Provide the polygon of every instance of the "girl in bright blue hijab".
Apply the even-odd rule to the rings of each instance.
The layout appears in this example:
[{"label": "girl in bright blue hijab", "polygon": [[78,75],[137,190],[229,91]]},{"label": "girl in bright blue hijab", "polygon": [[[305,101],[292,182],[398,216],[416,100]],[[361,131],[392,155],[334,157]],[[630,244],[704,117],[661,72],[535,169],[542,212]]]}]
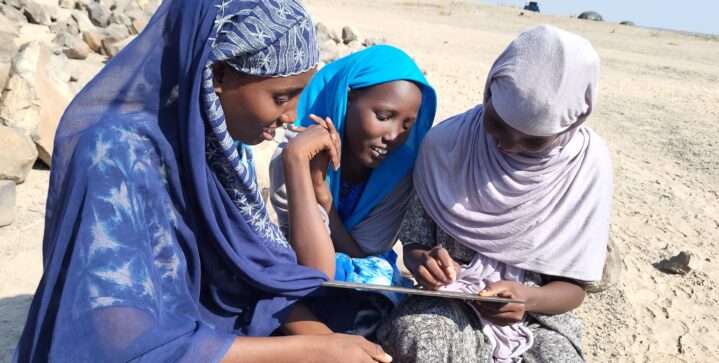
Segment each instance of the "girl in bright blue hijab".
[{"label": "girl in bright blue hijab", "polygon": [[[311,164],[318,206],[325,219],[336,253],[335,280],[388,285],[405,285],[409,282],[402,278],[396,266],[397,255],[392,250],[409,201],[412,189],[411,173],[421,141],[432,125],[436,109],[436,94],[415,63],[405,52],[392,46],[377,45],[330,63],[319,71],[302,94],[299,102],[297,127],[286,133],[285,142],[281,143],[270,166],[271,199],[278,216],[279,224],[287,231],[289,224],[287,196],[280,156],[288,141],[296,137],[301,128],[324,121],[316,117],[329,118],[336,128],[341,140],[341,164],[338,170],[328,169],[326,165]],[[400,297],[395,294],[386,294],[395,304]]]}]

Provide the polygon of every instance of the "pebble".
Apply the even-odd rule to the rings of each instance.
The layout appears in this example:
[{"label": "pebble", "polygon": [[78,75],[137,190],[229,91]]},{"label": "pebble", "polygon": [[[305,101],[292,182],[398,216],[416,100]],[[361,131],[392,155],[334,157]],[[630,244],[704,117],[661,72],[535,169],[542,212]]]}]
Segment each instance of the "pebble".
[{"label": "pebble", "polygon": [[691,252],[683,251],[679,253],[679,254],[668,259],[664,259],[657,264],[657,268],[664,272],[674,274],[684,275],[691,271],[689,265],[692,254]]}]

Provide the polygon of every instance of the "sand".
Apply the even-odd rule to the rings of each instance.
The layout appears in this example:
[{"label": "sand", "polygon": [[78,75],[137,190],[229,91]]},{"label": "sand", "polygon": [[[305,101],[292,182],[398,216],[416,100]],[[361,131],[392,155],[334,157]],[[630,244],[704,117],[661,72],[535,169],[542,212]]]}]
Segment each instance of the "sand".
[{"label": "sand", "polygon": [[[719,43],[718,39],[524,12],[520,17],[521,9],[456,1],[408,1],[312,0],[307,2],[314,19],[338,30],[345,25],[355,26],[363,37],[385,37],[389,43],[405,49],[427,73],[439,96],[438,121],[465,110],[482,101],[484,80],[493,61],[516,35],[535,24],[548,23],[585,36],[592,42],[602,59],[599,100],[588,124],[607,141],[614,161],[615,183],[611,233],[624,253],[622,282],[606,292],[589,295],[578,311],[584,323],[583,343],[588,361],[710,362],[719,359],[719,295],[716,290],[719,271],[719,179],[719,99]],[[34,169],[24,184],[18,186],[18,222],[0,231],[0,362],[10,360],[31,296],[41,275],[41,245],[48,170]],[[684,276],[664,274],[654,264],[683,250],[693,252],[692,272]],[[264,166],[274,146],[270,142],[257,148],[260,183],[268,183]]]}]

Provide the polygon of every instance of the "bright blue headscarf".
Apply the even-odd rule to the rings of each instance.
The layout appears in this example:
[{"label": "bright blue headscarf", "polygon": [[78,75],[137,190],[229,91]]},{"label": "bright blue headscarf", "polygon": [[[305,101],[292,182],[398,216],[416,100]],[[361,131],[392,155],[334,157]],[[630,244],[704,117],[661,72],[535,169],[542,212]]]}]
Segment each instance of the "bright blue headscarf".
[{"label": "bright blue headscarf", "polygon": [[[345,118],[347,110],[348,88],[353,89],[364,88],[392,81],[403,80],[411,81],[419,85],[422,91],[422,101],[416,121],[405,144],[398,148],[373,170],[353,211],[343,222],[347,230],[351,230],[412,170],[422,140],[432,125],[436,110],[436,94],[414,61],[400,49],[386,45],[376,45],[335,61],[327,65],[318,72],[302,94],[297,108],[298,116],[297,125],[306,126],[313,124],[308,115],[313,114],[323,117],[331,117],[343,141],[345,137]],[[335,207],[339,204],[340,178],[341,169],[336,171],[330,169],[327,176]]]}]

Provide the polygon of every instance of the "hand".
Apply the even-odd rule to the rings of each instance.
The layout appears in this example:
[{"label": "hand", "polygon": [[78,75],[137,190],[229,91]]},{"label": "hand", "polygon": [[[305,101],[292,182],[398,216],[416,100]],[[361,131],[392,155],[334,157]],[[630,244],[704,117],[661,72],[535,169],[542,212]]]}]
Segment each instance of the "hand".
[{"label": "hand", "polygon": [[[499,326],[507,326],[518,322],[522,320],[527,310],[527,304],[512,303],[475,302],[475,306],[479,311],[482,317]],[[502,280],[488,285],[480,292],[480,296],[497,296],[527,302],[532,288],[515,281]]]},{"label": "hand", "polygon": [[[340,167],[341,149],[340,139],[333,124],[329,118],[323,120],[311,114],[310,117],[316,124],[305,128],[297,127],[291,128],[292,131],[301,132],[289,142],[282,153],[283,163],[302,162],[300,163],[310,162],[321,154],[327,153],[325,157],[328,159],[326,166],[331,162],[335,171]],[[324,160],[319,160],[315,162],[318,170]],[[327,166],[323,167],[326,171]]]},{"label": "hand", "polygon": [[405,259],[407,267],[420,284],[425,288],[429,290],[436,290],[453,282],[456,281],[460,265],[450,257],[446,249],[441,246],[437,246],[429,250],[424,250],[419,248],[409,250],[405,249]]},{"label": "hand", "polygon": [[312,345],[314,349],[309,350],[320,354],[314,359],[310,358],[309,361],[342,362],[380,362],[387,363],[392,361],[392,357],[385,353],[381,346],[371,342],[360,336],[341,334],[334,334],[315,336],[305,336],[313,340]]}]

